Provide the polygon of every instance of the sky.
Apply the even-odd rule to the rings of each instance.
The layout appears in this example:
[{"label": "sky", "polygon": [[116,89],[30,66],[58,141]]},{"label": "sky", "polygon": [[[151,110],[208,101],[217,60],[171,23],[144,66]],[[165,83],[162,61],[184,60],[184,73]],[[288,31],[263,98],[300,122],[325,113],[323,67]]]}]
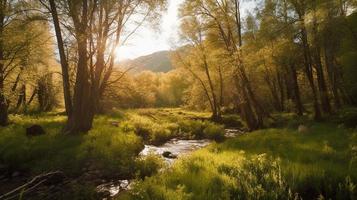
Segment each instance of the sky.
[{"label": "sky", "polygon": [[[139,28],[133,36],[122,46],[117,49],[118,62],[126,59],[132,59],[159,51],[165,50],[169,50],[175,48],[174,44],[178,42],[178,34],[180,23],[178,16],[178,11],[180,4],[182,4],[184,0],[168,0],[168,9],[162,15],[159,31],[152,28],[148,26],[143,26]],[[243,3],[243,12],[241,13],[245,14],[247,9],[252,10],[250,9],[254,8],[254,3],[250,2],[251,3]]]}]

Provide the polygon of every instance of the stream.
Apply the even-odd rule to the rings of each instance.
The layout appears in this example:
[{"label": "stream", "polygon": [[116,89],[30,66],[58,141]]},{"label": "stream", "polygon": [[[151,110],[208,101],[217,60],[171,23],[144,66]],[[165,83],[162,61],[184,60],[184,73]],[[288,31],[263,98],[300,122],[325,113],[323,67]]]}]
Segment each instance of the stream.
[{"label": "stream", "polygon": [[[140,152],[139,156],[146,156],[150,154],[154,154],[163,157],[169,166],[173,164],[176,159],[193,152],[194,151],[203,148],[212,143],[212,141],[207,139],[197,140],[189,140],[173,139],[160,146],[149,145],[145,145],[144,149]],[[113,197],[117,195],[122,191],[129,190],[132,180],[118,180],[118,181],[106,183],[101,185],[97,186],[97,192],[110,193],[110,197]],[[225,138],[234,138],[245,133],[237,129],[225,129]]]}]

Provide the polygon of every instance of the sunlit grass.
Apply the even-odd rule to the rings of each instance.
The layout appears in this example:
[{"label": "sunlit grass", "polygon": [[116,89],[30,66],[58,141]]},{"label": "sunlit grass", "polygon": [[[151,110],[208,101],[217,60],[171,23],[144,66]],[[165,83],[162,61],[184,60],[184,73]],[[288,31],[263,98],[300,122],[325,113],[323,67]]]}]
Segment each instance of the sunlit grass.
[{"label": "sunlit grass", "polygon": [[233,139],[228,140],[221,144],[214,144],[195,153],[190,157],[182,159],[175,164],[173,168],[159,175],[146,179],[148,180],[138,182],[133,192],[122,195],[119,199],[203,199],[207,200],[220,199],[293,199],[298,196],[307,199],[316,199],[320,194],[326,198],[339,199],[352,199],[356,194],[355,184],[357,180],[357,164],[356,160],[357,132],[350,129],[343,129],[331,124],[320,123],[313,125],[307,133],[300,133],[295,129],[280,128],[261,130]]},{"label": "sunlit grass", "polygon": [[[110,117],[100,116],[95,119],[94,127],[88,134],[68,135],[62,135],[61,130],[64,125],[66,118],[65,116],[48,114],[46,115],[38,115],[30,116],[21,115],[10,116],[13,123],[9,126],[1,129],[0,144],[0,153],[1,161],[11,169],[29,171],[35,174],[47,171],[56,170],[62,170],[69,174],[77,174],[81,173],[83,169],[89,165],[95,165],[96,168],[105,169],[107,173],[128,174],[132,173],[130,165],[133,164],[135,157],[143,147],[142,140],[132,132],[124,132],[119,128],[111,125],[110,120],[116,119]],[[42,126],[46,132],[45,135],[29,138],[25,134],[25,128],[37,123]]]}]

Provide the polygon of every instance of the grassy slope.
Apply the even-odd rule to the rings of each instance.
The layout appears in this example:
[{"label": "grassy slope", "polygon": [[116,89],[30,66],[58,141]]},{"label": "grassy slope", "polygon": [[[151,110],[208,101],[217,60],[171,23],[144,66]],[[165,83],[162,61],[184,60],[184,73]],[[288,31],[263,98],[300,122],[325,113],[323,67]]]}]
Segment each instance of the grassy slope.
[{"label": "grassy slope", "polygon": [[133,192],[123,195],[118,199],[207,199],[294,199],[296,193],[305,199],[316,199],[321,193],[325,198],[340,199],[353,199],[357,195],[355,186],[350,182],[348,176],[355,184],[357,180],[357,132],[349,129],[343,129],[331,124],[321,123],[313,125],[307,133],[299,133],[293,129],[269,129],[257,131],[235,139],[230,139],[223,143],[213,145],[177,162],[173,168],[162,174],[149,178],[142,182],[138,182]]}]

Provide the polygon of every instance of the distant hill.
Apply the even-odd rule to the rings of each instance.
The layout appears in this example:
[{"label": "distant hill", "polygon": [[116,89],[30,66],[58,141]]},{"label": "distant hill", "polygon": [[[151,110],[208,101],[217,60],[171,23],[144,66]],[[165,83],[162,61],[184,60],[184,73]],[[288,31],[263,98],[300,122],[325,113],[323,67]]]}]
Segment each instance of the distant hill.
[{"label": "distant hill", "polygon": [[125,68],[136,67],[130,72],[135,73],[139,73],[143,71],[162,72],[167,72],[173,69],[173,67],[169,56],[170,52],[171,51],[160,51],[152,54],[140,57],[130,60],[126,60],[122,62],[119,64],[121,68]]}]

